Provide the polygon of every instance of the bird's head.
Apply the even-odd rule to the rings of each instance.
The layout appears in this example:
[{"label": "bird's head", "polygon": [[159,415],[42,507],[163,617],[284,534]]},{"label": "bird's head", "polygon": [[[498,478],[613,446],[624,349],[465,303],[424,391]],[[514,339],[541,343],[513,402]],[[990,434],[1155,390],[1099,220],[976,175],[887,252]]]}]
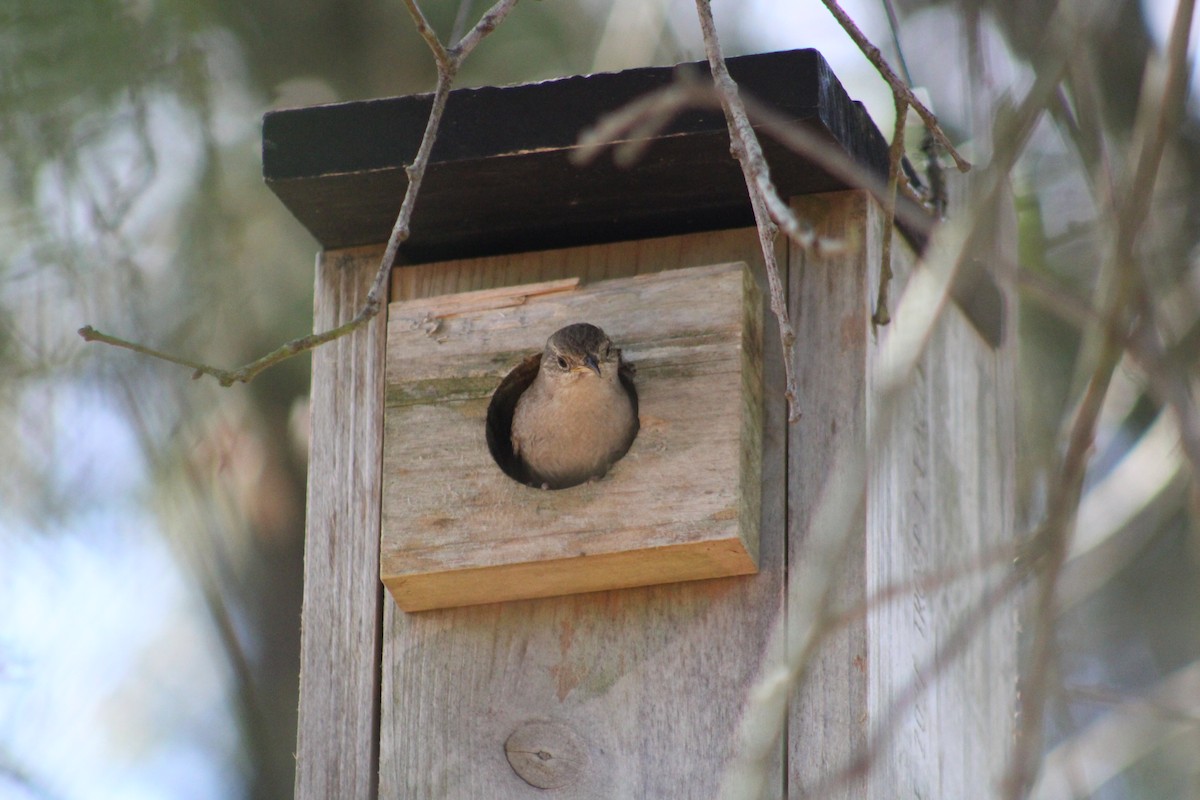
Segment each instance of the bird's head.
[{"label": "bird's head", "polygon": [[576,378],[593,376],[609,380],[616,380],[621,352],[600,328],[588,323],[576,323],[557,330],[548,340],[542,357],[541,370],[552,379]]}]

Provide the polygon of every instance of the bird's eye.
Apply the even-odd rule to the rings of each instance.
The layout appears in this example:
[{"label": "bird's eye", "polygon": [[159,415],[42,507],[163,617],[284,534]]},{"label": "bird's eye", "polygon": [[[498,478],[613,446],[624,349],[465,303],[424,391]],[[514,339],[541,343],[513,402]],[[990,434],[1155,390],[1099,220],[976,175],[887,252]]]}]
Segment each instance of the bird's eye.
[{"label": "bird's eye", "polygon": [[564,357],[560,356],[557,359],[557,363],[559,367],[564,370],[568,370],[568,362]]}]

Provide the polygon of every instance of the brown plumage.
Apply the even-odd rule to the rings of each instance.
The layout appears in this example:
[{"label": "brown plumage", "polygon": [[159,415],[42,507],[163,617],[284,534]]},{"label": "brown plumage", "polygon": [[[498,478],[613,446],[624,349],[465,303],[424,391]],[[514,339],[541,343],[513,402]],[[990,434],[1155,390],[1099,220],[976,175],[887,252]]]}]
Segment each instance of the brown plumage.
[{"label": "brown plumage", "polygon": [[[633,369],[601,329],[588,323],[577,323],[561,329],[549,338],[543,351],[527,358],[505,378],[495,393],[489,411],[488,442],[502,467],[506,456],[511,459],[505,471],[522,482],[547,488],[564,488],[603,476],[615,461],[625,455],[638,431],[637,401],[633,383]],[[499,441],[507,429],[510,441]]]}]

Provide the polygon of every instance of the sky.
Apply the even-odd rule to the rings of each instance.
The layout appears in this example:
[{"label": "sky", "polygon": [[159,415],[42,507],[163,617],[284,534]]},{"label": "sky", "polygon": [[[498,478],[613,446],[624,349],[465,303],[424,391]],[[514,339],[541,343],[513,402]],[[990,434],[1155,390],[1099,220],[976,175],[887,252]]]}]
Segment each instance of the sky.
[{"label": "sky", "polygon": [[[58,498],[59,513],[38,515],[41,523],[35,530],[15,502],[0,510],[0,610],[0,767],[0,798],[212,798],[237,796],[240,777],[227,768],[237,736],[228,705],[229,678],[184,574],[158,530],[159,520],[146,506],[148,470],[122,409],[112,407],[106,394],[84,384],[62,381],[36,396],[43,402],[25,407],[17,428],[41,439],[30,450],[44,454],[48,495]],[[29,776],[39,793],[27,792],[6,770]],[[153,718],[169,711],[170,719]]]}]

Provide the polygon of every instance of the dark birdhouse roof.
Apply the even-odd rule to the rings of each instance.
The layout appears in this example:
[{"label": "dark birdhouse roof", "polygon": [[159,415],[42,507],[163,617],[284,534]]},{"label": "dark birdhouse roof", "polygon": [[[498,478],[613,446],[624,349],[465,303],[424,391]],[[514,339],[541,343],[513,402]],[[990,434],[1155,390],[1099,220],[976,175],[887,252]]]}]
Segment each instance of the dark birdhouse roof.
[{"label": "dark birdhouse roof", "polygon": [[[622,169],[607,154],[582,167],[569,161],[580,133],[608,113],[674,80],[674,68],[660,67],[560,79],[533,84],[455,90],[451,94],[400,260],[409,263],[747,226],[754,222],[740,168],[730,155],[726,123],[719,111],[688,111],[657,136],[638,163]],[[424,94],[268,112],[263,123],[263,170],[266,183],[325,248],[386,242],[408,184],[404,167],[414,159],[433,98]],[[887,143],[861,105],[850,99],[822,56],[813,49],[729,58],[727,66],[743,92],[822,135],[881,178],[887,174]],[[761,135],[774,182],[783,197],[849,188],[818,165]],[[707,75],[707,64],[700,63],[696,73]]]}]

